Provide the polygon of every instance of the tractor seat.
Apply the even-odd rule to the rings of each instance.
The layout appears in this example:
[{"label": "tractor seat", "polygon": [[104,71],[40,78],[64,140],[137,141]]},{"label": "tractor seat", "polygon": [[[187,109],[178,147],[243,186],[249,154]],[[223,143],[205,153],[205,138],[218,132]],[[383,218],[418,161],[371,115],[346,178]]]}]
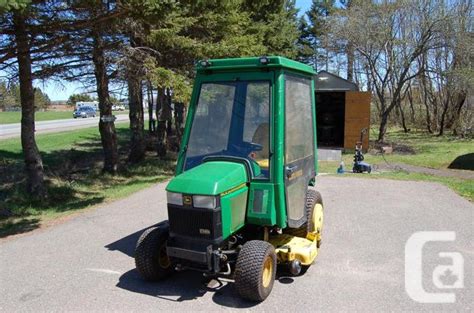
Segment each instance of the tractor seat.
[{"label": "tractor seat", "polygon": [[257,128],[252,138],[252,142],[253,142],[262,146],[262,151],[255,151],[256,155],[255,160],[261,168],[268,169],[269,161],[269,123],[261,123]]}]

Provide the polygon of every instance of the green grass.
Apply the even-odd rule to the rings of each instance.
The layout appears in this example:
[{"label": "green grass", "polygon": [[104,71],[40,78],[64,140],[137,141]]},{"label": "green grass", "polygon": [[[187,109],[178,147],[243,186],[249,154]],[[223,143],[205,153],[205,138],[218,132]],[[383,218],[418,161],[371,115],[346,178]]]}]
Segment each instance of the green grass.
[{"label": "green grass", "polygon": [[[73,108],[69,111],[55,111],[35,112],[35,121],[43,121],[63,119],[72,119]],[[0,112],[0,124],[4,124],[21,123],[21,112]],[[114,111],[114,115],[123,114],[128,114],[128,111]]]},{"label": "green grass", "polygon": [[[439,137],[420,131],[413,131],[405,134],[402,130],[391,130],[387,135],[387,142],[393,145],[395,149],[394,153],[383,156],[379,153],[375,154],[369,153],[364,154],[366,162],[376,165],[386,163],[403,163],[411,165],[431,168],[436,169],[446,169],[456,158],[474,153],[474,140],[470,139],[463,139],[448,135]],[[343,160],[346,165],[351,165],[353,161],[353,153],[350,152],[343,154]],[[471,164],[462,164],[462,167],[466,169],[473,166]],[[467,159],[463,161],[470,163],[471,159]],[[331,167],[327,172],[334,172]],[[326,166],[322,164],[322,170]],[[371,133],[372,138],[376,138]]]},{"label": "green grass", "polygon": [[[386,160],[391,163],[394,162],[400,162],[412,165],[420,166],[438,169],[443,169],[448,167],[457,157],[471,153],[474,153],[474,140],[470,139],[464,139],[449,135],[439,136],[435,136],[422,131],[413,131],[405,133],[401,130],[392,130],[388,133],[386,141],[402,147],[400,148],[408,147],[413,150],[414,154],[403,154],[395,153],[390,155],[386,155]],[[368,155],[367,162],[383,162],[379,158]]]},{"label": "green grass", "polygon": [[[35,112],[35,121],[42,121],[62,119],[72,119],[72,110],[70,111],[57,111]],[[0,124],[4,124],[21,123],[21,112],[0,112]]]},{"label": "green grass", "polygon": [[[140,164],[121,167],[117,175],[105,175],[101,173],[102,159],[102,151],[98,129],[94,127],[66,132],[50,134],[42,134],[37,136],[37,143],[42,155],[45,171],[48,178],[48,199],[41,201],[35,200],[25,193],[23,166],[23,158],[19,139],[2,140],[0,150],[0,171],[2,175],[0,179],[0,211],[4,217],[0,216],[0,238],[17,233],[26,232],[39,227],[47,221],[79,211],[101,203],[128,196],[133,193],[168,178],[173,174],[175,163],[174,159],[166,160],[160,160],[151,154]],[[121,164],[125,165],[128,149],[129,136],[128,123],[121,123],[116,125],[120,150]]]},{"label": "green grass", "polygon": [[[396,148],[394,153],[385,155],[385,159],[379,154],[365,153],[365,160],[376,167],[385,164],[400,163],[443,170],[447,169],[450,164],[459,157],[469,155],[474,153],[474,141],[471,139],[462,139],[449,135],[437,137],[422,131],[413,131],[405,134],[402,130],[391,129],[387,135],[386,141],[390,143]],[[385,178],[401,180],[410,180],[439,182],[451,188],[459,194],[474,202],[474,181],[466,179],[451,177],[443,177],[432,175],[417,173],[408,173],[404,171],[384,171],[371,175],[364,175],[363,178]],[[319,172],[324,173],[335,174],[340,162],[325,162],[319,161]],[[353,159],[353,153],[347,153],[342,155],[347,170],[351,170]],[[461,164],[462,169],[472,168],[471,159],[467,158]],[[348,177],[362,177],[359,175],[347,174]],[[371,139],[376,137],[371,134]]]},{"label": "green grass", "polygon": [[[419,173],[410,173],[403,171],[391,171],[389,172],[375,172],[372,174],[353,174],[351,173],[342,175],[345,177],[353,177],[375,179],[384,178],[388,179],[421,181],[436,182],[446,185],[455,191],[455,192],[469,200],[474,202],[474,181],[459,178],[449,177],[443,177]],[[327,173],[331,175],[337,175],[336,170],[340,162],[319,161],[319,173]],[[346,170],[350,170],[352,163],[346,163]]]}]

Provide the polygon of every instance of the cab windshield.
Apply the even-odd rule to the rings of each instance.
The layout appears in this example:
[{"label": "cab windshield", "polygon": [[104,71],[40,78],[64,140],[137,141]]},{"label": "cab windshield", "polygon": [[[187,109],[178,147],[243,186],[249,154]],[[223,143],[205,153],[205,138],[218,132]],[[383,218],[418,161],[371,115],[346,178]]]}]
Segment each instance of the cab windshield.
[{"label": "cab windshield", "polygon": [[269,145],[270,81],[239,81],[237,82],[215,82],[202,84],[189,139],[187,148],[185,165],[184,169],[187,170],[201,164],[203,158],[207,156],[232,156],[245,158],[258,165],[261,170],[260,177],[269,178]]}]

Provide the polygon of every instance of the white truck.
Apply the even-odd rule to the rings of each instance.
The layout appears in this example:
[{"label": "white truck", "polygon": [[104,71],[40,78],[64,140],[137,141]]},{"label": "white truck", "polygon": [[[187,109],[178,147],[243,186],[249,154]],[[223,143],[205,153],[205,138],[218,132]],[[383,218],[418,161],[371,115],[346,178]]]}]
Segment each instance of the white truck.
[{"label": "white truck", "polygon": [[77,110],[82,107],[91,107],[97,111],[99,109],[98,104],[98,102],[96,101],[84,102],[86,101],[77,101],[75,105],[75,109]]}]

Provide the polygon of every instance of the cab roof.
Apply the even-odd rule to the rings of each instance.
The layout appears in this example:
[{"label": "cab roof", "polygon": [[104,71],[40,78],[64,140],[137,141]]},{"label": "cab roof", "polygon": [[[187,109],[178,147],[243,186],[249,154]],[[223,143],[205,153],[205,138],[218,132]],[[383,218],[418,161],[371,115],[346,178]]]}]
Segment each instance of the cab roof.
[{"label": "cab roof", "polygon": [[[253,57],[237,58],[213,59],[197,62],[196,69],[198,73],[204,73],[210,71],[223,72],[243,70],[271,68],[273,69],[277,68],[288,69],[295,71],[302,72],[309,75],[314,75],[316,74],[312,67],[307,65],[284,57],[276,56],[270,56],[266,57]],[[262,58],[266,58],[267,63],[261,62]]]}]

